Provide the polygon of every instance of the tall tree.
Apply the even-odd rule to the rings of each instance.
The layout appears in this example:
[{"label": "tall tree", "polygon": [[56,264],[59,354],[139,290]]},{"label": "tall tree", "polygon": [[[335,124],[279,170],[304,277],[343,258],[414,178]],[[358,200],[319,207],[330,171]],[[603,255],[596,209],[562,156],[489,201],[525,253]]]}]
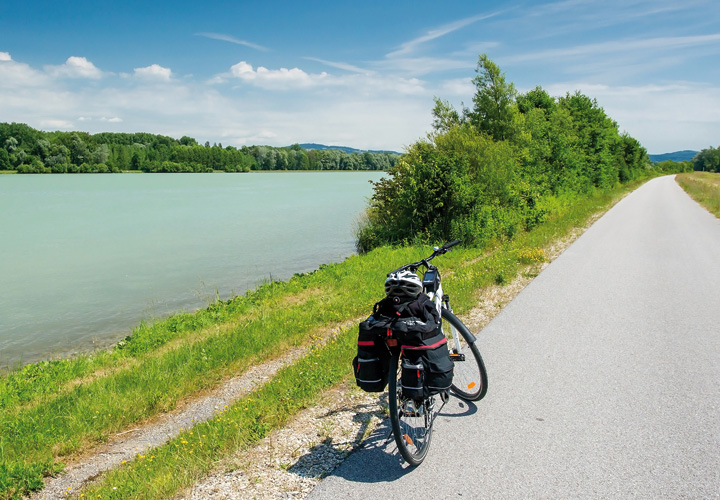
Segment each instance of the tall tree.
[{"label": "tall tree", "polygon": [[513,105],[515,101],[516,91],[512,83],[506,81],[505,75],[494,62],[489,59],[486,54],[481,54],[479,58],[476,70],[477,75],[473,80],[477,91],[473,97],[474,107],[470,114],[470,121],[477,129],[487,133],[496,140],[505,140],[509,138],[512,125]]}]

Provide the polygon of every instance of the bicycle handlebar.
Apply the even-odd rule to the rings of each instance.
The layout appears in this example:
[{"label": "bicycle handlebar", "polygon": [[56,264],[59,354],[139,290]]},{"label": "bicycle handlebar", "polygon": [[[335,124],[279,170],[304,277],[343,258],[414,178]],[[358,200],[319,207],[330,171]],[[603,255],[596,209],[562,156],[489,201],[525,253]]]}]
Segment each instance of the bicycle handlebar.
[{"label": "bicycle handlebar", "polygon": [[410,264],[405,265],[389,273],[388,272],[388,276],[399,272],[406,269],[410,270],[414,272],[422,265],[429,269],[429,261],[437,256],[442,255],[446,253],[453,247],[462,242],[459,239],[454,241],[447,243],[441,247],[434,249],[433,253],[428,257],[417,262]]},{"label": "bicycle handlebar", "polygon": [[458,244],[462,241],[458,239],[449,243],[447,243],[433,253],[439,255],[446,253],[449,249]]}]

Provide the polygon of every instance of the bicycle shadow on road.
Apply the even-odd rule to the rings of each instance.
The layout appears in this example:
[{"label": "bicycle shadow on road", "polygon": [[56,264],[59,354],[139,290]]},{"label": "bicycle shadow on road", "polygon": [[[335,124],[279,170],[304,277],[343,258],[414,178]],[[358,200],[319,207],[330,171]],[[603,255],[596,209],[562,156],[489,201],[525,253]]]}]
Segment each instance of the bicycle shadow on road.
[{"label": "bicycle shadow on road", "polygon": [[414,468],[407,465],[399,454],[392,436],[389,418],[385,419],[363,443],[360,447],[353,452],[331,475],[339,477],[347,481],[362,483],[368,483],[391,482],[413,471]]},{"label": "bicycle shadow on road", "polygon": [[467,417],[476,414],[478,409],[476,404],[474,402],[462,400],[452,395],[449,400],[438,415],[442,417],[449,417],[453,418],[458,417]]},{"label": "bicycle shadow on road", "polygon": [[[391,425],[389,419],[385,419],[365,441],[335,470],[329,475],[338,477],[350,482],[363,483],[370,483],[391,482],[415,471],[422,471],[422,465],[413,468],[405,462],[398,451],[391,432]],[[438,415],[439,419],[466,417],[474,414],[478,411],[476,404],[452,397]],[[442,438],[435,434],[432,439]],[[432,453],[432,443],[429,452]]]}]

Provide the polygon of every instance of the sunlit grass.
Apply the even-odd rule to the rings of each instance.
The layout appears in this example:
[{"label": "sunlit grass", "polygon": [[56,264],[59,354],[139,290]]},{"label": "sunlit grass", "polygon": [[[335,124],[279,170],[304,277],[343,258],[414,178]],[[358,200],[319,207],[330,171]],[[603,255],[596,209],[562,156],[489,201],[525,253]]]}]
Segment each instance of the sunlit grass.
[{"label": "sunlit grass", "polygon": [[720,218],[720,173],[702,172],[694,172],[690,173],[683,173],[676,176],[676,180],[681,187],[695,200],[717,217]]}]

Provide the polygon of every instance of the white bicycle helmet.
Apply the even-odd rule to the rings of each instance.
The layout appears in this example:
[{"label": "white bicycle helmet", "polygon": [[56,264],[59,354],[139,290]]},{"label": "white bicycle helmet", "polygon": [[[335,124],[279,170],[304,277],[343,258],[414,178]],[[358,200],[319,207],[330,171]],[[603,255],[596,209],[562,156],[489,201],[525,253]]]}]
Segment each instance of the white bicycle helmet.
[{"label": "white bicycle helmet", "polygon": [[415,298],[423,291],[422,283],[418,275],[408,270],[404,270],[397,273],[391,273],[385,281],[385,291],[388,296],[406,297]]}]

